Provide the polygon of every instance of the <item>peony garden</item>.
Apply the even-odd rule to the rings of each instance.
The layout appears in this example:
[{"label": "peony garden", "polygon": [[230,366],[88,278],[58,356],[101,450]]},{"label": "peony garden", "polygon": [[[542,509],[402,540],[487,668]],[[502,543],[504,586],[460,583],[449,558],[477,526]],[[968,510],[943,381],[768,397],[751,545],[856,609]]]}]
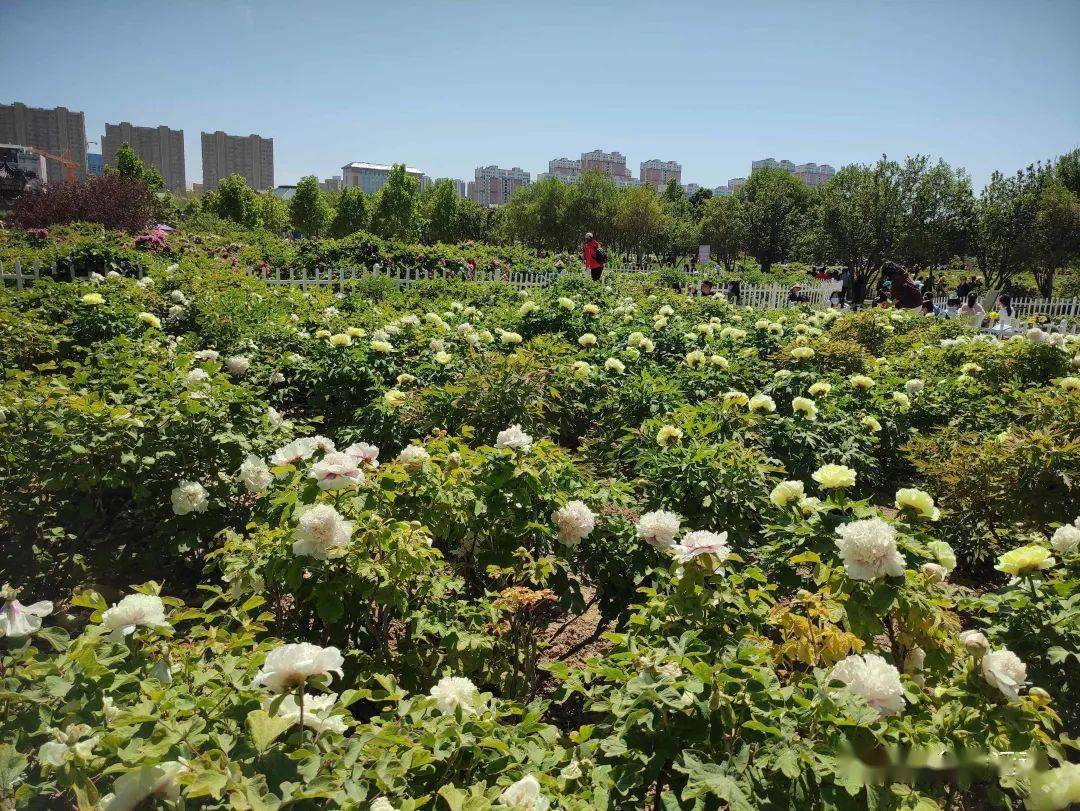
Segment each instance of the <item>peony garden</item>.
[{"label": "peony garden", "polygon": [[12,232],[3,238],[26,258],[78,242],[82,265],[0,293],[0,808],[333,808],[453,811],[579,809],[1065,809],[1080,799],[1080,339],[1033,326],[1004,341],[950,320],[901,311],[839,311],[803,305],[768,312],[678,292],[659,274],[610,274],[598,284],[570,270],[543,290],[441,277],[399,287],[375,276],[337,289],[266,284],[255,237],[172,234],[166,249],[73,230],[65,235]]}]

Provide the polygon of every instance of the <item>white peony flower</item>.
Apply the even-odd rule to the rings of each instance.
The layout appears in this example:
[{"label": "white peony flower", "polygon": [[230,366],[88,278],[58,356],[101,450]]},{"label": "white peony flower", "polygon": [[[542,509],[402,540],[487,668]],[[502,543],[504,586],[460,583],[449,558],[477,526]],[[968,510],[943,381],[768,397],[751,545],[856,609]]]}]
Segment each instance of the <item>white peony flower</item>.
[{"label": "white peony flower", "polygon": [[240,355],[227,358],[225,362],[225,367],[229,374],[236,376],[241,376],[245,374],[250,367],[250,361],[247,357]]},{"label": "white peony flower", "polygon": [[525,453],[531,449],[533,442],[532,436],[524,432],[519,424],[515,424],[499,432],[496,439],[495,448],[516,450]]},{"label": "white peony flower", "polygon": [[678,562],[684,565],[694,563],[707,571],[714,572],[729,556],[731,551],[726,542],[728,532],[718,533],[700,530],[687,533],[680,544],[672,545],[671,550]]},{"label": "white peony flower", "polygon": [[408,445],[398,454],[397,461],[403,465],[408,469],[413,470],[418,469],[426,461],[431,457],[424,447],[417,445]]},{"label": "white peony flower", "polygon": [[972,655],[982,655],[989,651],[990,647],[990,643],[986,637],[982,632],[973,630],[968,630],[959,633],[958,638],[962,646]]},{"label": "white peony flower", "polygon": [[828,382],[820,381],[811,385],[808,390],[811,395],[815,397],[819,397],[827,395],[830,393],[832,386]]},{"label": "white peony flower", "polygon": [[1011,651],[1006,648],[986,653],[982,658],[981,669],[987,683],[999,690],[1004,695],[1011,700],[1019,699],[1019,689],[1025,683],[1027,676],[1026,665]]},{"label": "white peony flower", "polygon": [[292,643],[280,646],[269,653],[254,680],[254,686],[263,686],[275,693],[284,693],[294,691],[310,679],[316,679],[336,673],[343,677],[342,665],[344,661],[337,647],[323,648],[310,643]]},{"label": "white peony flower", "polygon": [[323,490],[333,490],[342,489],[363,483],[364,475],[360,469],[358,461],[352,455],[335,451],[327,454],[319,461],[312,465],[309,476],[315,479],[319,488]]},{"label": "white peony flower", "polygon": [[372,444],[361,442],[350,445],[344,452],[354,458],[360,464],[375,468],[379,466],[378,458],[379,452],[379,448]]},{"label": "white peony flower", "polygon": [[636,525],[637,537],[643,540],[658,549],[668,549],[673,545],[680,528],[680,522],[678,516],[672,512],[661,510],[657,510],[642,515]]},{"label": "white peony flower", "polygon": [[558,537],[561,542],[568,545],[575,545],[588,536],[594,529],[597,517],[583,501],[574,500],[552,513],[552,519],[558,529]]},{"label": "white peony flower", "polygon": [[836,532],[840,536],[836,543],[840,556],[844,563],[847,575],[856,580],[872,580],[886,576],[903,576],[905,560],[898,550],[893,527],[878,517],[849,522],[837,528]]},{"label": "white peony flower", "polygon": [[110,631],[114,639],[132,634],[138,626],[159,628],[168,626],[163,602],[159,596],[135,593],[126,596],[103,613],[101,622],[103,628]]},{"label": "white peony flower", "polygon": [[209,504],[207,491],[200,483],[183,480],[171,492],[172,509],[175,514],[181,516],[194,512],[203,513],[207,511]]},{"label": "white peony flower", "polygon": [[294,533],[295,540],[292,548],[295,555],[312,557],[321,560],[326,560],[344,555],[353,531],[353,524],[345,519],[331,506],[324,504],[317,504],[304,511],[300,516],[298,526]]},{"label": "white peony flower", "polygon": [[239,468],[239,477],[249,493],[263,493],[268,489],[273,480],[273,476],[265,462],[261,458],[249,453]]},{"label": "white peony flower", "polygon": [[452,714],[459,706],[464,714],[476,713],[480,706],[480,694],[478,689],[472,681],[467,678],[461,677],[444,676],[436,685],[431,688],[429,694],[435,701],[439,711],[445,714]]},{"label": "white peony flower", "polygon": [[917,395],[923,391],[925,386],[924,381],[918,378],[914,378],[907,381],[904,385],[907,393],[912,396]]},{"label": "white peony flower", "polygon": [[184,383],[185,387],[194,389],[203,388],[209,385],[210,381],[210,375],[203,369],[196,368],[188,372],[184,378]]},{"label": "white peony flower", "polygon": [[193,353],[193,357],[196,361],[203,362],[213,362],[218,360],[221,354],[217,351],[212,349],[203,349],[205,350],[200,350]]},{"label": "white peony flower", "polygon": [[[332,693],[321,695],[305,695],[303,705],[303,724],[317,733],[329,732],[344,733],[348,728],[345,717],[331,712],[337,700],[337,694]],[[294,694],[286,694],[280,701],[274,697],[266,697],[262,703],[263,709],[270,713],[273,704],[278,703],[275,716],[289,722],[291,726],[299,725],[301,717],[300,706]]]},{"label": "white peony flower", "polygon": [[539,782],[532,775],[528,775],[507,788],[499,797],[499,806],[517,811],[547,811],[550,807],[550,800],[541,793]]},{"label": "white peony flower", "polygon": [[271,405],[267,410],[267,419],[270,426],[275,429],[281,427],[284,423],[284,417],[274,408]]},{"label": "white peony flower", "polygon": [[42,624],[42,619],[53,612],[53,603],[49,601],[41,601],[25,606],[13,598],[6,602],[0,610],[0,638],[6,637],[15,638],[27,636],[39,630]]},{"label": "white peony flower", "polygon": [[898,715],[903,709],[905,702],[899,671],[880,656],[871,653],[863,655],[850,655],[833,666],[831,677],[844,683],[848,691],[862,698],[883,717]]},{"label": "white peony flower", "polygon": [[295,465],[299,462],[310,458],[318,448],[317,440],[313,437],[297,438],[277,450],[270,456],[270,464],[274,466]]},{"label": "white peony flower", "polygon": [[1056,529],[1051,540],[1051,545],[1054,550],[1062,555],[1076,551],[1080,543],[1080,528],[1075,525],[1065,525]]}]

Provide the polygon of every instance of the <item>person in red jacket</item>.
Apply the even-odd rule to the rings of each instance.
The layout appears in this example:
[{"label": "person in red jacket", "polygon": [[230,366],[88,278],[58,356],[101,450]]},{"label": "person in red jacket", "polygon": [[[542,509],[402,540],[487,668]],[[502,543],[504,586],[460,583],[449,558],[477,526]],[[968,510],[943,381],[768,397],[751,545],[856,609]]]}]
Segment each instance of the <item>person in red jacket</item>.
[{"label": "person in red jacket", "polygon": [[[594,281],[600,280],[604,270],[606,256],[602,254],[603,249],[601,243],[595,239],[592,233],[588,232],[585,236],[583,251],[585,265],[591,276]],[[602,252],[598,256],[598,249]]]}]

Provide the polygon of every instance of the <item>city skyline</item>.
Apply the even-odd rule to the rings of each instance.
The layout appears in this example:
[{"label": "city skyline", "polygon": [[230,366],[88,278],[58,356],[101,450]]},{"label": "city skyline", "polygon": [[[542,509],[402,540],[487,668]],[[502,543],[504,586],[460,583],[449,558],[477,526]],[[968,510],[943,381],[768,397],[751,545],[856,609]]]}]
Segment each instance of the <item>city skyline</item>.
[{"label": "city skyline", "polygon": [[[712,188],[749,174],[749,162],[771,154],[841,166],[919,153],[968,169],[978,190],[995,170],[1008,173],[1076,147],[1080,123],[1080,51],[1069,36],[1080,27],[1080,4],[1048,0],[1019,7],[1006,2],[930,4],[838,3],[809,7],[792,1],[750,6],[727,3],[514,4],[416,2],[407,6],[363,6],[327,1],[316,15],[296,15],[294,5],[277,0],[147,6],[124,0],[96,7],[71,28],[50,25],[64,7],[58,0],[14,0],[5,6],[5,48],[0,51],[0,69],[19,80],[0,101],[85,112],[87,138],[98,141],[110,122],[184,130],[187,180],[202,178],[198,132],[258,133],[275,140],[275,183],[289,184],[308,174],[326,179],[348,161],[405,162],[433,176],[468,180],[478,166],[521,167],[536,178],[552,155],[574,155],[592,145],[624,153],[631,167],[656,157],[681,163],[681,181]],[[516,31],[514,59],[497,61],[470,45],[477,31]],[[342,31],[369,30],[361,48],[329,48]],[[1041,47],[1018,51],[1013,46],[1018,29]],[[552,36],[561,52],[596,56],[579,59],[552,59]],[[616,21],[622,24],[618,37],[598,36]],[[363,104],[346,103],[359,86]],[[560,23],[571,13],[579,22],[570,28]],[[266,43],[274,43],[274,59],[265,60]]]}]

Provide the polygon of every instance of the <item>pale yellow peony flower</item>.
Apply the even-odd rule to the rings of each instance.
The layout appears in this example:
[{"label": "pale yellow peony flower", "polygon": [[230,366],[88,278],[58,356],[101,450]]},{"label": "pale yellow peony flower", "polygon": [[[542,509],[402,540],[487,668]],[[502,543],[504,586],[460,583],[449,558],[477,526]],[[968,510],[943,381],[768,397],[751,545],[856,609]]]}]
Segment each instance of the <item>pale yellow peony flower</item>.
[{"label": "pale yellow peony flower", "polygon": [[850,467],[830,463],[822,466],[812,474],[812,478],[824,489],[839,489],[854,486],[856,479],[856,472]]},{"label": "pale yellow peony flower", "polygon": [[1050,568],[1055,564],[1055,559],[1045,547],[1035,544],[1029,544],[1005,553],[1000,557],[995,569],[1014,576],[1020,576],[1027,575]]},{"label": "pale yellow peony flower", "polygon": [[659,430],[657,434],[657,441],[660,446],[667,447],[679,443],[683,437],[683,433],[681,429],[671,425],[664,425]]}]

